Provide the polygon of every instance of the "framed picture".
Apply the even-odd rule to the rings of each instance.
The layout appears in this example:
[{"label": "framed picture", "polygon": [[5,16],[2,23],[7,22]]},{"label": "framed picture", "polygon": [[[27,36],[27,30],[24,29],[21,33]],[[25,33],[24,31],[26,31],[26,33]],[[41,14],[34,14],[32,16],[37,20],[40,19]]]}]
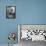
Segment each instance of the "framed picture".
[{"label": "framed picture", "polygon": [[[19,40],[20,42],[21,40],[31,40],[31,41],[46,41],[46,25],[43,24],[43,25],[38,25],[38,24],[33,25],[33,24],[20,24],[18,25],[18,34],[20,33],[20,35],[18,35],[18,38],[21,39]],[[20,37],[19,37],[20,36]]]},{"label": "framed picture", "polygon": [[16,6],[6,6],[6,19],[16,19]]}]

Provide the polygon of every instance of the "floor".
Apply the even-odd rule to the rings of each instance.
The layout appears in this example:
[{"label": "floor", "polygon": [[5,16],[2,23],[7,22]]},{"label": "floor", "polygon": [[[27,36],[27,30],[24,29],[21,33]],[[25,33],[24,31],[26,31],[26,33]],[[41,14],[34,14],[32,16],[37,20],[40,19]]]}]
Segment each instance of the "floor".
[{"label": "floor", "polygon": [[[0,44],[0,46],[8,46],[8,44]],[[14,44],[16,45],[9,45],[12,46],[18,46],[18,44]]]},{"label": "floor", "polygon": [[22,40],[21,39],[20,46],[46,46],[46,42],[44,41],[36,41],[32,42],[31,40],[26,41]]},{"label": "floor", "polygon": [[[21,40],[19,44],[20,45],[16,44],[13,46],[46,46],[46,42],[44,41],[36,41],[32,42],[31,40],[25,41],[26,40]],[[9,46],[6,44],[0,44],[0,46]],[[11,46],[11,45],[10,44],[10,46]]]}]

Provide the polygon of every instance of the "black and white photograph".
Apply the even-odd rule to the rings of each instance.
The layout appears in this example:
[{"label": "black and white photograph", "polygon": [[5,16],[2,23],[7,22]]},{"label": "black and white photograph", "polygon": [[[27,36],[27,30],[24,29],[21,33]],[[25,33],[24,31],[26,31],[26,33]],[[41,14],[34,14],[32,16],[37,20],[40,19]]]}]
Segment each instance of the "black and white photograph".
[{"label": "black and white photograph", "polygon": [[6,19],[16,19],[16,6],[6,6]]}]

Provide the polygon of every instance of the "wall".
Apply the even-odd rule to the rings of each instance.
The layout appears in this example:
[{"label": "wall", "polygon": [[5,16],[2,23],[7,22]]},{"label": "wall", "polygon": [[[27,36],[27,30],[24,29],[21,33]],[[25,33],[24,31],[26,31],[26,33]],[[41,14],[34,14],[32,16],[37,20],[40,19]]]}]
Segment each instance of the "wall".
[{"label": "wall", "polygon": [[[8,43],[8,41],[7,37],[10,31],[11,32],[12,31],[13,33],[13,31],[17,33],[18,32],[17,28],[17,24],[46,24],[46,0],[0,0],[0,44],[3,43],[3,44]],[[16,19],[10,20],[12,19],[6,19],[6,6],[10,6],[8,5],[15,5],[16,7]],[[17,43],[17,40],[16,41]]]}]

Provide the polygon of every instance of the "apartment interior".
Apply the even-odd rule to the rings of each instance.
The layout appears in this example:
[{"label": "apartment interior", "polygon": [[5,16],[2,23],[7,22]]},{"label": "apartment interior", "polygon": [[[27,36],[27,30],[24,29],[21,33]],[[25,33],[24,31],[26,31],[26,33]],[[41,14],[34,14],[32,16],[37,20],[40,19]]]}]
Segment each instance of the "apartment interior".
[{"label": "apartment interior", "polygon": [[[46,0],[0,0],[0,46],[46,46],[46,33],[45,32],[46,32]],[[14,41],[14,44],[11,44],[12,43],[12,41],[10,41],[10,39],[16,40]],[[16,35],[13,34],[13,35],[11,35],[11,32],[16,34]],[[16,37],[13,37],[13,36],[16,36]],[[10,37],[9,34],[10,34]],[[16,38],[16,39],[13,38]],[[13,9],[11,10],[11,9]],[[39,25],[41,25],[39,26]],[[9,42],[11,42],[9,43]],[[22,25],[21,25],[22,24]],[[44,24],[45,24],[45,25]],[[18,26],[19,25],[19,26]],[[21,27],[21,28],[20,28]],[[20,29],[21,29],[21,30]],[[8,36],[9,36],[9,37]],[[9,45],[10,44],[10,45]]]}]

